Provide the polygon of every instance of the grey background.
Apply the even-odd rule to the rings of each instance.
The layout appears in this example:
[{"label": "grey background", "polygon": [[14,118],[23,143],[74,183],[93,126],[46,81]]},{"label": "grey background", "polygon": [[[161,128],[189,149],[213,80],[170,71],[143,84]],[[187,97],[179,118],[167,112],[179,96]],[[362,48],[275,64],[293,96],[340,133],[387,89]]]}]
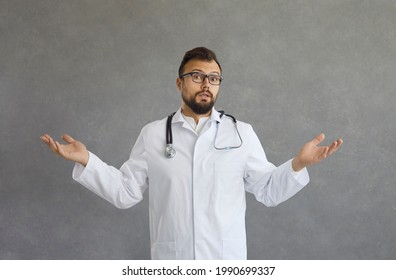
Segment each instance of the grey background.
[{"label": "grey background", "polygon": [[224,0],[176,1],[63,0],[31,1],[1,0],[0,5],[0,241],[0,259],[149,259],[148,191],[142,202],[131,209],[119,210],[73,181],[71,175],[73,164],[53,155],[39,139],[41,134],[49,133],[57,139],[65,132],[86,143],[87,147],[109,164],[118,167],[126,160],[142,126],[151,121],[162,118],[180,107],[180,97],[175,88],[176,73],[184,52],[196,46],[205,46],[215,50],[222,65],[225,78],[216,107],[252,124],[261,140],[270,161],[278,165],[294,156],[303,144],[322,131],[327,135],[326,144],[340,136],[346,141],[338,153],[321,164],[309,168],[311,182],[305,189],[288,201],[274,208],[268,208],[256,202],[253,196],[247,195],[248,258],[253,259],[396,259],[395,119],[396,59],[396,1],[307,1],[248,1]]}]

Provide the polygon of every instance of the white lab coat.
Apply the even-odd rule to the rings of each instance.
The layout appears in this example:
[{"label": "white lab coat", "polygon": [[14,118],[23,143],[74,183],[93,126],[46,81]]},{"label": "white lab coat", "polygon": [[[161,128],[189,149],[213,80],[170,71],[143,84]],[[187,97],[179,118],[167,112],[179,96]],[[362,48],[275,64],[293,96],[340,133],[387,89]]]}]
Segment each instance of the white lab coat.
[{"label": "white lab coat", "polygon": [[220,120],[218,111],[214,110],[198,136],[183,117],[179,108],[172,121],[173,139],[176,156],[169,159],[164,155],[165,145],[166,118],[150,123],[143,128],[132,150],[129,160],[124,163],[120,169],[109,166],[91,152],[86,168],[76,163],[73,173],[73,178],[86,187],[119,208],[128,208],[142,200],[144,191],[150,186],[149,206],[151,251],[151,259],[246,259],[245,204],[245,191],[253,193],[257,200],[268,206],[274,206],[288,199],[304,187],[310,181],[306,168],[296,176],[292,174],[291,160],[276,168],[273,164],[269,163],[260,142],[250,125],[239,121],[237,125],[244,143],[240,148],[227,150],[216,150],[213,145],[217,128],[219,129],[215,147],[237,146],[240,142],[231,119],[224,116]]}]

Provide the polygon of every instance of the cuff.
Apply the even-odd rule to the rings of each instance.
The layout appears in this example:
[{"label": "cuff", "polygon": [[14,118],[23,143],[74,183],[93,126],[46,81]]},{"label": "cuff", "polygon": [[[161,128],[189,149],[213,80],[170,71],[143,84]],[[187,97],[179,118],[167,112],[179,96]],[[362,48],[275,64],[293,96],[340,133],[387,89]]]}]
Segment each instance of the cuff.
[{"label": "cuff", "polygon": [[308,184],[309,180],[310,180],[309,175],[307,169],[308,168],[303,168],[302,170],[298,171],[294,171],[292,167],[292,159],[290,159],[288,163],[289,165],[290,171],[293,177],[296,181],[302,185],[304,185]]},{"label": "cuff", "polygon": [[72,177],[74,180],[78,180],[83,174],[86,169],[91,165],[92,165],[93,158],[93,154],[92,153],[88,151],[89,157],[88,161],[86,166],[83,166],[83,165],[79,163],[75,163],[72,174]]}]

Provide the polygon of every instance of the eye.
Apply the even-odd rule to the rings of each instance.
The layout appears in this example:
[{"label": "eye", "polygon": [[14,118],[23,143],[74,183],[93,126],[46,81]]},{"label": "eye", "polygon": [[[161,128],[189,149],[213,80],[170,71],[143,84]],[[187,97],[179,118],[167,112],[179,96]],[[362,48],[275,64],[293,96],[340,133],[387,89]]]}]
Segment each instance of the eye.
[{"label": "eye", "polygon": [[192,77],[195,81],[202,81],[203,79],[203,75],[199,73],[194,73],[193,72]]},{"label": "eye", "polygon": [[220,76],[215,75],[213,76],[209,76],[210,81],[215,83],[219,83],[220,81]]}]

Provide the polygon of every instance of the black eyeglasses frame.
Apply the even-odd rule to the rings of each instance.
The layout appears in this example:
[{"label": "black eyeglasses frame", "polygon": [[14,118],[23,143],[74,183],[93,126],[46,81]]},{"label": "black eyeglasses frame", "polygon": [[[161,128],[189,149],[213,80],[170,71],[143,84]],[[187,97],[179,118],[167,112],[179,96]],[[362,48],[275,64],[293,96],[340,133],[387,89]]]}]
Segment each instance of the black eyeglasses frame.
[{"label": "black eyeglasses frame", "polygon": [[[181,79],[187,76],[192,76],[194,74],[199,74],[204,76],[204,78],[201,83],[201,84],[206,80],[204,79],[208,78],[209,83],[213,85],[220,85],[224,78],[223,77],[223,76],[216,74],[206,74],[201,72],[195,71],[191,72],[190,72],[180,75],[179,78]],[[210,79],[210,77],[219,77],[219,84],[213,84]],[[192,79],[192,81],[196,83],[200,83],[201,82],[197,82]]]}]

